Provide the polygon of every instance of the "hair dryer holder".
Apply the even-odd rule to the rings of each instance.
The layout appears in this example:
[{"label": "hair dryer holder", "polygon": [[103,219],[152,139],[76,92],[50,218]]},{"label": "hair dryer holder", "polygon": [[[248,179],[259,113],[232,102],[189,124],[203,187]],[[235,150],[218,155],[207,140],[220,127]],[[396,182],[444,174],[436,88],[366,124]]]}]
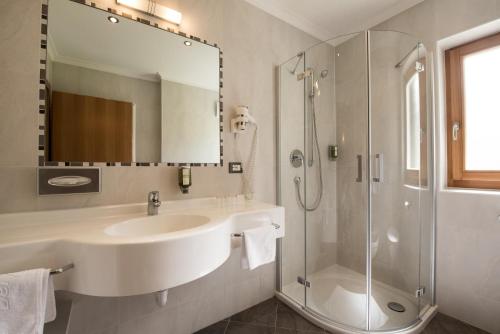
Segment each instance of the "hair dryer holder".
[{"label": "hair dryer holder", "polygon": [[244,106],[240,105],[235,108],[235,117],[231,119],[231,133],[240,133],[245,131],[246,130],[249,123],[253,124],[257,124],[254,118],[250,115],[248,108],[248,106]]}]

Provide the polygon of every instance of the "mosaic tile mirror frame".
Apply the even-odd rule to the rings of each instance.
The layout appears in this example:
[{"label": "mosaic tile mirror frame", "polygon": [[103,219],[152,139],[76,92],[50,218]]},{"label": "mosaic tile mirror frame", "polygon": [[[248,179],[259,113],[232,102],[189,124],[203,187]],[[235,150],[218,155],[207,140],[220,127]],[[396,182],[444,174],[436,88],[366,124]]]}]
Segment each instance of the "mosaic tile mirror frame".
[{"label": "mosaic tile mirror frame", "polygon": [[[146,15],[132,14],[136,11],[131,11],[108,7],[99,3],[82,0],[42,0],[41,15],[40,70],[39,93],[38,124],[38,164],[40,167],[47,166],[53,167],[72,166],[78,166],[82,167],[91,166],[99,167],[108,166],[172,166],[176,167],[183,166],[213,166],[218,167],[223,166],[223,141],[222,137],[223,127],[223,105],[222,98],[223,76],[223,65],[222,52],[217,44],[212,44],[195,36],[187,34],[177,29],[171,27],[172,25]],[[218,51],[218,72],[219,76],[218,81],[218,101],[216,105],[218,120],[219,152],[220,160],[216,163],[212,162],[208,163],[187,161],[183,162],[163,162],[163,158],[160,162],[143,161],[145,162],[135,161],[126,162],[120,161],[107,161],[99,162],[89,161],[85,162],[79,161],[51,161],[48,159],[49,141],[49,137],[46,130],[48,129],[48,102],[49,92],[47,78],[48,40],[49,8],[51,1],[68,1],[81,5],[91,7],[96,10],[103,11],[117,17],[121,20],[133,20],[137,24],[141,24],[168,34],[173,34],[180,36],[189,41],[187,45],[191,43],[202,43],[208,46],[215,47]]]}]

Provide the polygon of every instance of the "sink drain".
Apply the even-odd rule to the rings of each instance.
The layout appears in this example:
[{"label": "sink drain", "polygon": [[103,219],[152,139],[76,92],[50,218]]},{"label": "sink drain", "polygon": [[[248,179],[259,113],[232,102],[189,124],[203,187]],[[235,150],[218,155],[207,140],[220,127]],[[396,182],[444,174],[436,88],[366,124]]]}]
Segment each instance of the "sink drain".
[{"label": "sink drain", "polygon": [[405,308],[402,304],[395,302],[389,302],[387,305],[389,309],[394,310],[392,311],[398,312],[400,313],[405,312]]}]

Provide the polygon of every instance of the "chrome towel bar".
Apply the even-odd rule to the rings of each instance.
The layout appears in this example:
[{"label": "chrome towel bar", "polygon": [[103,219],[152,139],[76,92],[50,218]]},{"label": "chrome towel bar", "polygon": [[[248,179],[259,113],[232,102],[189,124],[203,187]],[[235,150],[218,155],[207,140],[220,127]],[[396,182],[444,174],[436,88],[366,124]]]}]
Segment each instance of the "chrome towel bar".
[{"label": "chrome towel bar", "polygon": [[50,275],[56,275],[64,272],[70,269],[74,268],[74,264],[72,263],[70,263],[62,267],[56,268],[50,270]]},{"label": "chrome towel bar", "polygon": [[[242,232],[240,233],[233,233],[232,232],[231,237],[243,237],[244,235],[244,233]],[[279,229],[280,227],[280,225],[273,223],[271,223],[272,227],[273,225],[275,229]]]}]

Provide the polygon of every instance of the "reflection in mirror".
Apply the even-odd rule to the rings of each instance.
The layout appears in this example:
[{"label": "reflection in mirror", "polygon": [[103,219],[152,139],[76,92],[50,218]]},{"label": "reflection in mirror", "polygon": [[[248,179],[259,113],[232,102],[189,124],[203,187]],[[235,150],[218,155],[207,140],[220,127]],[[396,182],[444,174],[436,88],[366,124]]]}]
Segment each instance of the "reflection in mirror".
[{"label": "reflection in mirror", "polygon": [[97,162],[119,162],[220,163],[219,73],[219,48],[188,39],[182,36],[95,8],[67,0],[51,0],[49,4],[47,75],[48,102],[49,108],[46,127],[47,146],[46,161]]}]

